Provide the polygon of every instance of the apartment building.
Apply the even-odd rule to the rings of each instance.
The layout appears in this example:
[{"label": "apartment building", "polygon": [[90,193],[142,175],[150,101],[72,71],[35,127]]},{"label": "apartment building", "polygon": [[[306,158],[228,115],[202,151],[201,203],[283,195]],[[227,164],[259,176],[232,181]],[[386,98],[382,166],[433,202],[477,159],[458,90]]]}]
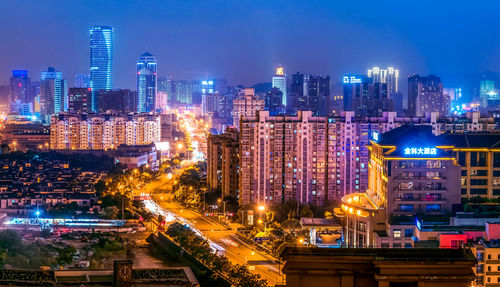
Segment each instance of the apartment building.
[{"label": "apartment building", "polygon": [[60,150],[68,149],[77,150],[102,150],[113,149],[123,144],[130,145],[146,145],[155,142],[160,142],[161,134],[160,116],[151,114],[132,114],[128,115],[110,114],[76,114],[62,113],[52,116],[51,124],[50,148]]}]

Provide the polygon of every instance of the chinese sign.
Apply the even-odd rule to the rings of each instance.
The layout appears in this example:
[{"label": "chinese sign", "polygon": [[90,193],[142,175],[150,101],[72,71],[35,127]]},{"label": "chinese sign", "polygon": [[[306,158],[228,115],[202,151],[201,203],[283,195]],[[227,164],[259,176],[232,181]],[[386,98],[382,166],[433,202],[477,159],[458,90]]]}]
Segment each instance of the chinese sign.
[{"label": "chinese sign", "polygon": [[436,148],[432,148],[426,147],[425,148],[419,147],[418,148],[414,147],[408,147],[404,149],[404,154],[407,155],[435,155],[437,154],[437,150]]}]

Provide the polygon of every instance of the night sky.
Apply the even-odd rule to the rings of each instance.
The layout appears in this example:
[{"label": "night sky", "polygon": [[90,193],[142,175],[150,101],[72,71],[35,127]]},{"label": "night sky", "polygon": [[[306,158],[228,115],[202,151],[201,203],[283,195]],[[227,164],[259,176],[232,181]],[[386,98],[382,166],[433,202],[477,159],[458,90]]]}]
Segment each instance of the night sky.
[{"label": "night sky", "polygon": [[456,74],[467,73],[480,73],[486,70],[498,71],[500,64],[500,22],[498,16],[500,1],[421,1],[379,1],[247,0],[205,1],[183,0],[135,0],[95,0],[0,0],[0,83],[7,83],[12,69],[28,69],[33,80],[39,80],[40,72],[50,65],[61,71],[71,86],[76,73],[89,73],[89,28],[93,25],[109,25],[115,28],[114,67],[114,88],[135,88],[135,61],[143,52],[148,51],[157,57],[160,76],[172,75],[174,79],[201,79],[205,76],[228,79],[229,83],[247,85],[269,81],[276,65],[283,64],[288,75],[298,71],[314,74],[330,74],[333,83],[345,73],[366,73],[366,69],[374,65],[383,67],[391,65],[400,69],[403,83],[407,74],[418,73]]}]

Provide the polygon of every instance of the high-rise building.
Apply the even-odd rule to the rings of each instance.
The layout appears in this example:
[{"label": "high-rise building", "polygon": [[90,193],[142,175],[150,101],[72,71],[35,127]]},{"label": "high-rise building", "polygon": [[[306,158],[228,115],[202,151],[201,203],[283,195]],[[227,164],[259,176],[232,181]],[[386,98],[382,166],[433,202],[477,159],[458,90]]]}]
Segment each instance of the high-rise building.
[{"label": "high-rise building", "polygon": [[238,167],[239,163],[238,152],[239,141],[238,136],[238,131],[234,128],[228,128],[223,134],[217,135],[209,135],[207,143],[207,180],[208,188],[212,191],[216,191],[220,192],[222,198],[229,195],[238,196]]},{"label": "high-rise building", "polygon": [[92,90],[93,99],[92,101],[93,105],[92,110],[97,111],[96,93],[100,90],[108,90],[112,89],[112,77],[113,55],[113,28],[108,26],[93,26],[90,30],[90,87]]},{"label": "high-rise building", "polygon": [[[351,111],[342,112],[340,116],[316,117],[309,112],[302,112],[295,116],[270,116],[268,112],[260,111],[257,116],[244,117],[241,122],[240,139],[240,155],[242,159],[240,175],[244,177],[240,191],[240,197],[244,202],[254,204],[258,198],[253,192],[259,188],[260,200],[268,199],[270,205],[296,199],[294,188],[299,188],[299,180],[304,181],[304,175],[311,182],[319,184],[314,188],[308,185],[300,187],[309,193],[305,198],[313,198],[313,191],[320,196],[315,199],[315,203],[320,204],[325,200],[339,200],[342,196],[355,192],[364,192],[368,187],[368,171],[370,163],[368,146],[371,139],[376,139],[381,134],[404,125],[428,126],[435,136],[445,133],[463,134],[467,132],[497,132],[493,118],[479,118],[479,112],[467,114],[466,117],[438,118],[438,112],[431,113],[428,117],[398,117],[396,112],[384,112],[381,117],[362,117]],[[494,193],[495,187],[480,189],[489,199]],[[271,202],[268,197],[277,193],[286,197],[274,198]],[[472,192],[479,193],[479,189],[474,188]],[[464,196],[468,196],[469,192],[464,191]],[[288,179],[283,187],[284,178]],[[485,147],[476,147],[479,151]],[[491,153],[486,157],[494,157]],[[480,170],[479,174],[487,174]]]},{"label": "high-rise building", "polygon": [[282,66],[278,66],[276,70],[275,74],[272,78],[272,88],[278,88],[282,93],[282,106],[286,108],[287,106],[287,86],[286,75]]},{"label": "high-rise building", "polygon": [[384,112],[393,111],[392,101],[389,99],[388,95],[387,84],[378,81],[374,82],[369,81],[365,76],[357,75],[347,75],[342,78],[343,88],[343,109],[346,111],[354,111],[358,115],[365,117],[380,117]]},{"label": "high-rise building", "polygon": [[47,123],[50,119],[50,115],[60,113],[58,112],[66,111],[68,102],[67,99],[67,87],[66,80],[62,79],[62,74],[60,71],[56,71],[54,67],[49,67],[47,71],[43,71],[41,74],[40,91],[40,107],[42,116]]},{"label": "high-rise building", "polygon": [[362,75],[347,75],[343,77],[342,81],[343,85],[343,107],[344,111],[354,111],[356,106],[359,106],[361,103],[363,92],[362,93],[363,87],[363,83],[367,83],[366,77]]},{"label": "high-rise building", "polygon": [[460,191],[460,169],[453,154],[444,148],[448,143],[433,134],[431,126],[403,126],[372,138],[370,146],[369,183],[366,192],[351,193],[342,198],[342,209],[336,211],[343,219],[345,241],[348,246],[363,247],[413,247],[413,242],[411,238],[414,234],[412,226],[415,226],[415,219],[410,217],[409,224],[407,217],[428,215],[439,216],[451,214],[461,202]]},{"label": "high-rise building", "polygon": [[265,99],[260,99],[255,96],[254,89],[250,88],[245,88],[240,94],[237,98],[233,100],[233,126],[239,128],[240,118],[243,117],[255,116],[256,112],[265,109]]},{"label": "high-rise building", "polygon": [[91,101],[92,99],[91,95],[92,95],[90,88],[70,88],[68,92],[68,109],[69,113],[80,113],[84,112],[87,113],[91,111],[91,107],[92,105]]},{"label": "high-rise building", "polygon": [[373,67],[372,69],[368,69],[368,77],[372,83],[382,83],[387,84],[388,94],[390,98],[393,93],[399,93],[399,70],[392,67],[388,67],[387,69],[381,69],[378,67]]},{"label": "high-rise building", "polygon": [[90,88],[90,75],[88,74],[76,74],[75,77],[75,87],[78,88]]},{"label": "high-rise building", "polygon": [[147,52],[141,56],[137,62],[137,112],[141,113],[154,111],[156,107],[157,77],[157,65],[156,60],[154,56]]},{"label": "high-rise building", "polygon": [[495,89],[495,81],[483,75],[483,76],[480,82],[479,97],[479,102],[481,107],[486,108],[491,107],[489,106],[497,107],[500,103],[500,96],[499,92]]},{"label": "high-rise building", "polygon": [[113,90],[102,90],[98,92],[96,98],[98,102],[98,112],[101,113],[109,112],[120,113],[132,113],[137,112],[137,93],[128,89],[115,89]]},{"label": "high-rise building", "polygon": [[270,115],[274,116],[279,114],[283,112],[282,100],[283,94],[278,88],[273,88],[267,92],[265,96],[265,109],[270,111]]},{"label": "high-rise building", "polygon": [[324,77],[320,76],[306,75],[298,73],[292,75],[292,80],[290,92],[289,107],[293,107],[296,111],[303,110],[301,111],[308,110],[313,111],[314,115],[320,116],[324,116],[329,113],[331,84],[329,76]]},{"label": "high-rise building", "polygon": [[130,145],[146,145],[160,141],[161,137],[160,117],[158,115],[142,114],[128,115],[106,114],[78,114],[63,113],[52,116],[50,128],[50,149],[101,150],[113,149],[123,144]]},{"label": "high-rise building", "polygon": [[448,96],[443,94],[443,86],[439,77],[432,75],[426,77],[422,77],[418,75],[413,75],[408,78],[408,105],[407,112],[410,117],[414,115],[419,117],[423,116],[427,113],[435,112],[439,112],[440,116],[446,117],[450,111],[450,100]]},{"label": "high-rise building", "polygon": [[33,103],[34,100],[31,92],[30,81],[27,70],[12,70],[12,76],[10,79],[10,89],[9,96],[10,112],[19,112],[19,108],[21,103]]}]

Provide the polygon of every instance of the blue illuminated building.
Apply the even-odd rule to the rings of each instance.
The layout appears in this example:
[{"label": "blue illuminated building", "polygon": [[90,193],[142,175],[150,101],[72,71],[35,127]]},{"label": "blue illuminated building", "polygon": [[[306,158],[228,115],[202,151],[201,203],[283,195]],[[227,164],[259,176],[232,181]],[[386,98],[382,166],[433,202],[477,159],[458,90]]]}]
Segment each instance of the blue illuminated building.
[{"label": "blue illuminated building", "polygon": [[95,111],[97,110],[95,98],[96,96],[96,92],[100,90],[108,90],[112,89],[112,73],[113,51],[113,28],[106,26],[95,26],[90,29],[90,87],[92,90],[92,101],[93,105],[92,110]]},{"label": "blue illuminated building", "polygon": [[147,52],[141,56],[137,62],[137,112],[140,113],[151,112],[155,110],[156,97],[157,87],[157,64],[156,60],[154,56]]}]

